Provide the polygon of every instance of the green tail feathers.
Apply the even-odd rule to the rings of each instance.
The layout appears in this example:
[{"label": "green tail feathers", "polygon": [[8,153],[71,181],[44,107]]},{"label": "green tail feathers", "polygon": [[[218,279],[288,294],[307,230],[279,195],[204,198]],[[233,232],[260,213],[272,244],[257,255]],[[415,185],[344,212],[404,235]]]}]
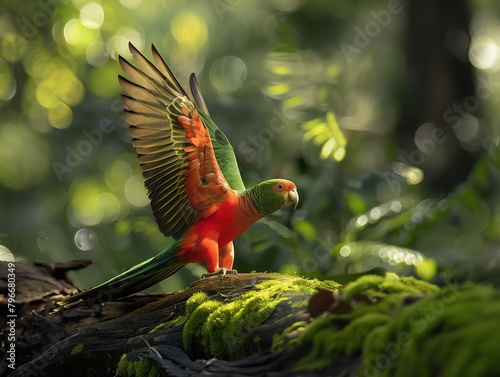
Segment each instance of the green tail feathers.
[{"label": "green tail feathers", "polygon": [[60,303],[62,305],[60,310],[76,306],[84,302],[90,306],[125,297],[143,290],[163,280],[172,275],[186,265],[186,261],[182,261],[176,256],[179,249],[179,243],[175,241],[157,255],[135,266],[113,278],[93,288],[69,297]]}]

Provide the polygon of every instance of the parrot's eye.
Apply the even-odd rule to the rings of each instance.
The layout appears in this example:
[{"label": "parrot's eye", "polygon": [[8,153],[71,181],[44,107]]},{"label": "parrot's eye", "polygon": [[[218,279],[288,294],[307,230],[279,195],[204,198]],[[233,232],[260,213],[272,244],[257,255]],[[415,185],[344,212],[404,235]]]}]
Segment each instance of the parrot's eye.
[{"label": "parrot's eye", "polygon": [[282,185],[284,184],[278,183],[276,187],[279,189],[277,190],[282,190],[284,186]]}]

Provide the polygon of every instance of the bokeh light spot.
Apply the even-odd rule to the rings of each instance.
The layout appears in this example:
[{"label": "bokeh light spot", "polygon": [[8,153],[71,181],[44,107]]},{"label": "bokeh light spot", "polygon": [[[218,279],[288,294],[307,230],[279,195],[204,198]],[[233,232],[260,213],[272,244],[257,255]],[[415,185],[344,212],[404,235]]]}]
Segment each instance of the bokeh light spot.
[{"label": "bokeh light spot", "polygon": [[352,251],[350,246],[348,245],[344,245],[340,250],[339,254],[343,257],[349,257],[351,255]]},{"label": "bokeh light spot", "polygon": [[14,33],[8,33],[3,39],[1,45],[1,51],[2,55],[6,60],[10,62],[14,62],[18,61],[25,55],[26,51],[26,39],[19,35]]},{"label": "bokeh light spot", "polygon": [[141,3],[142,0],[120,0],[120,4],[129,9],[137,9]]},{"label": "bokeh light spot", "polygon": [[86,50],[86,58],[88,63],[96,67],[100,67],[104,65],[108,60],[109,55],[107,49],[106,44],[100,41],[96,41],[89,45]]},{"label": "bokeh light spot", "polygon": [[107,168],[105,177],[107,185],[114,190],[121,190],[124,186],[129,178],[133,175],[133,170],[129,163],[120,159],[115,161]]},{"label": "bokeh light spot", "polygon": [[406,180],[409,185],[415,185],[419,183],[423,180],[424,176],[423,171],[418,168],[412,167],[407,170],[407,171],[405,175]]},{"label": "bokeh light spot", "polygon": [[98,242],[97,234],[93,230],[89,229],[80,229],[75,233],[74,240],[75,244],[80,250],[84,251],[88,251],[94,249]]},{"label": "bokeh light spot", "polygon": [[499,56],[499,47],[493,39],[488,36],[483,35],[473,38],[469,52],[469,58],[471,62],[476,68],[484,70],[494,67],[498,60]]},{"label": "bokeh light spot", "polygon": [[104,19],[104,11],[101,5],[97,3],[93,2],[85,5],[80,11],[80,19],[83,25],[89,28],[94,29],[99,29],[103,23]]},{"label": "bokeh light spot", "polygon": [[149,200],[146,194],[146,190],[144,189],[143,176],[138,174],[129,178],[125,184],[124,191],[125,196],[127,200],[133,207],[140,208],[149,205]]},{"label": "bokeh light spot", "polygon": [[48,79],[41,82],[37,87],[35,92],[37,100],[42,106],[46,108],[50,108],[54,106],[59,100],[57,83],[50,79]]},{"label": "bokeh light spot", "polygon": [[84,226],[93,226],[103,222],[110,222],[116,220],[120,214],[121,206],[118,198],[113,194],[106,191],[104,185],[92,180],[77,180],[71,185],[70,192],[71,201],[68,210],[68,218],[73,226],[77,227]]},{"label": "bokeh light spot", "polygon": [[403,163],[395,162],[393,165],[393,169],[395,173],[405,178],[409,185],[415,185],[419,183],[423,180],[424,174],[421,169],[414,166],[409,166]]},{"label": "bokeh light spot", "polygon": [[396,200],[394,201],[392,201],[390,205],[391,210],[396,213],[400,212],[402,208],[402,203]]},{"label": "bokeh light spot", "polygon": [[233,56],[226,56],[219,59],[211,66],[209,74],[210,80],[213,86],[218,90],[222,92],[232,92],[241,88],[247,77],[247,68],[245,63],[237,57]]},{"label": "bokeh light spot", "polygon": [[54,127],[60,129],[65,129],[70,125],[73,118],[72,110],[65,104],[61,102],[57,102],[55,105],[48,109],[47,114],[47,118],[50,124]]},{"label": "bokeh light spot", "polygon": [[464,119],[460,127],[456,130],[455,135],[461,142],[466,143],[471,142],[477,134],[479,130],[479,123],[477,118],[471,115],[466,119]]},{"label": "bokeh light spot", "polygon": [[68,44],[75,45],[75,46],[79,45],[84,33],[84,27],[79,19],[70,19],[64,27],[64,36]]},{"label": "bokeh light spot", "polygon": [[365,215],[360,215],[356,221],[356,225],[359,227],[364,227],[368,222],[368,217]]},{"label": "bokeh light spot", "polygon": [[17,83],[10,73],[11,72],[4,71],[0,73],[0,99],[6,101],[12,99],[17,91]]},{"label": "bokeh light spot", "polygon": [[132,225],[130,221],[126,220],[120,220],[116,222],[115,226],[115,230],[118,235],[122,236],[126,235],[130,233],[132,229]]},{"label": "bokeh light spot", "polygon": [[380,208],[376,207],[370,211],[370,219],[375,221],[380,219],[380,218],[382,214]]},{"label": "bokeh light spot", "polygon": [[103,192],[98,196],[97,200],[98,206],[102,209],[103,221],[106,222],[110,222],[115,221],[118,217],[120,213],[121,207],[119,199],[113,194],[109,192]]},{"label": "bokeh light spot", "polygon": [[182,48],[193,51],[197,51],[206,44],[208,35],[207,26],[204,20],[196,14],[189,11],[179,13],[175,16],[172,22],[172,34]]},{"label": "bokeh light spot", "polygon": [[15,260],[15,258],[11,251],[6,247],[2,245],[0,245],[0,261],[9,262],[14,262]]}]

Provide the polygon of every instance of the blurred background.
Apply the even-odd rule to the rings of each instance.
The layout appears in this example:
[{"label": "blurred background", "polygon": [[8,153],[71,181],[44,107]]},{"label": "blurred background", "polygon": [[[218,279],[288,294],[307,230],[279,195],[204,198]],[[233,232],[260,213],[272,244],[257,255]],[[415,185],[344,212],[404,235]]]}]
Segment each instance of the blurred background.
[{"label": "blurred background", "polygon": [[[382,268],[440,283],[469,280],[500,285],[500,138],[500,4],[491,0],[348,1],[260,0],[161,1],[127,0],[113,1],[55,0],[16,2],[0,0],[0,260],[64,262],[75,259],[91,259],[95,264],[70,276],[82,289],[97,284],[158,253],[171,242],[159,232],[150,210],[139,168],[121,112],[118,54],[130,59],[127,45],[130,40],[148,56],[154,43],[183,84],[191,72],[196,72],[213,119],[232,142],[247,186],[272,177],[288,178],[297,184],[301,201],[297,211],[287,208],[253,226],[237,240],[235,268],[241,272],[274,271],[324,278]],[[205,272],[204,265],[191,265],[157,287],[163,290],[181,289]]]}]

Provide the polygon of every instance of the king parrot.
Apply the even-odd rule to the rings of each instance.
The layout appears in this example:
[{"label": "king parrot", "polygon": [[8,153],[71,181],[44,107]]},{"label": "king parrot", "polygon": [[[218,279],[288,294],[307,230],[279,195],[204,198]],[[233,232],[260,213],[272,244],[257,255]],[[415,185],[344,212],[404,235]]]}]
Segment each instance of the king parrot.
[{"label": "king parrot", "polygon": [[130,126],[131,142],[137,153],[154,216],[160,230],[165,236],[174,238],[173,242],[162,252],[115,277],[93,288],[71,296],[61,302],[62,308],[72,307],[82,302],[89,304],[122,298],[147,288],[167,278],[189,263],[206,262],[207,275],[233,273],[234,250],[233,241],[255,222],[287,205],[297,206],[299,198],[296,186],[293,182],[283,179],[266,180],[249,189],[244,187],[233,149],[227,138],[211,118],[194,74],[190,76],[189,91],[184,90],[153,44],[152,49],[154,64],[129,42],[130,51],[137,66],[133,65],[120,56],[118,61],[129,79],[119,76],[119,81],[126,94],[121,96],[124,107],[124,118]]}]

